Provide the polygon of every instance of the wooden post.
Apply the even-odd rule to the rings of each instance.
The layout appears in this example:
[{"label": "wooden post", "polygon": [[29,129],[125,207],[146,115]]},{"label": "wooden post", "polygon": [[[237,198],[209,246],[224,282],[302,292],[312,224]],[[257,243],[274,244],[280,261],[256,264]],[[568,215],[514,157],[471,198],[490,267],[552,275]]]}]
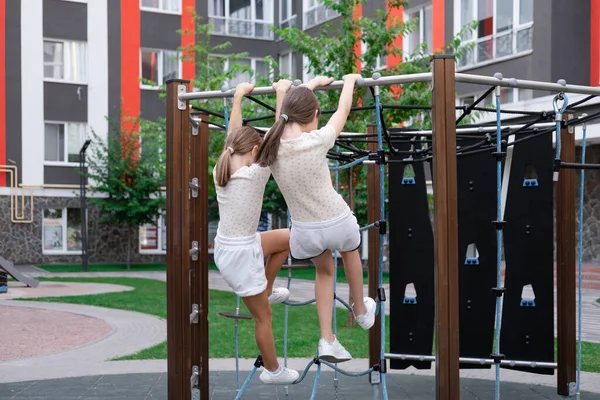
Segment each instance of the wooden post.
[{"label": "wooden post", "polygon": [[456,140],[455,113],[455,61],[453,55],[433,55],[432,60],[433,79],[432,84],[432,117],[434,208],[435,230],[434,234],[436,334],[436,400],[452,400],[460,398],[459,375],[459,324],[458,303],[459,299],[458,284],[458,224],[457,191]]},{"label": "wooden post", "polygon": [[209,398],[209,348],[208,303],[209,299],[208,268],[208,193],[209,181],[208,164],[209,134],[208,115],[196,115],[195,120],[200,121],[197,129],[192,129],[191,144],[191,164],[190,168],[192,180],[197,179],[198,188],[197,197],[191,196],[191,216],[190,238],[192,246],[197,243],[198,251],[197,258],[192,257],[189,284],[191,291],[191,299],[188,303],[188,309],[194,304],[198,304],[198,323],[191,325],[191,340],[192,348],[190,361],[192,366],[197,366],[199,370],[199,379],[200,399]]},{"label": "wooden post", "polygon": [[[379,283],[380,234],[378,228],[372,228],[368,230],[368,296],[377,299],[377,295]],[[367,167],[367,183],[368,199],[367,220],[369,224],[380,220],[380,166],[376,164],[369,164]],[[381,355],[381,326],[380,317],[375,318],[375,323],[369,331],[369,366],[371,367],[380,363]],[[367,134],[377,134],[377,128],[374,124],[367,126]],[[377,152],[377,143],[371,142],[367,144],[369,152]]]},{"label": "wooden post", "polygon": [[[559,173],[559,179],[556,185],[556,229],[557,251],[557,360],[558,367],[557,378],[557,394],[565,396],[575,396],[576,372],[576,238],[575,231],[576,227],[575,192],[575,169],[562,169]],[[561,150],[560,159],[564,162],[575,162],[575,148],[574,127],[561,129]],[[574,117],[573,113],[564,114],[562,119],[570,119]]]},{"label": "wooden post", "polygon": [[167,124],[166,128],[167,174],[167,258],[167,344],[168,352],[167,357],[168,379],[167,386],[168,398],[187,400],[191,398],[190,381],[191,372],[189,360],[190,347],[189,338],[189,320],[188,315],[189,305],[189,284],[185,284],[189,271],[189,220],[187,219],[189,202],[188,197],[188,147],[189,139],[187,102],[182,105],[178,100],[178,93],[181,88],[187,92],[190,81],[176,80],[168,80],[167,85]]},{"label": "wooden post", "polygon": [[[350,167],[348,171],[348,189],[349,205],[351,210],[354,211],[355,202],[354,201],[353,175],[353,167]],[[352,311],[348,310],[348,314],[347,325],[349,327],[355,327],[355,322],[354,315]],[[353,304],[354,300],[350,291],[349,290],[349,295],[348,304]],[[362,236],[362,231],[361,234]]]}]

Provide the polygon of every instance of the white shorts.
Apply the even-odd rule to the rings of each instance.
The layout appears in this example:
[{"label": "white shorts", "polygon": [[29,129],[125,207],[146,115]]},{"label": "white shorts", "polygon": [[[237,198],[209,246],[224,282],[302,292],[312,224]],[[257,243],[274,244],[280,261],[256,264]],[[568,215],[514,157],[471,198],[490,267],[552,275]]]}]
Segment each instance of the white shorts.
[{"label": "white shorts", "polygon": [[319,222],[304,222],[292,221],[290,231],[290,252],[293,258],[300,260],[308,260],[319,256],[328,250],[337,250],[341,252],[347,252],[357,250],[361,244],[361,236],[359,231],[360,227],[354,214],[350,210],[348,212],[331,220]]},{"label": "white shorts", "polygon": [[214,261],[223,278],[235,293],[241,297],[247,297],[259,294],[266,290],[267,286],[267,281],[265,273],[264,258],[261,245],[261,237],[259,232],[249,237],[240,237],[230,238],[217,235],[214,241]]}]

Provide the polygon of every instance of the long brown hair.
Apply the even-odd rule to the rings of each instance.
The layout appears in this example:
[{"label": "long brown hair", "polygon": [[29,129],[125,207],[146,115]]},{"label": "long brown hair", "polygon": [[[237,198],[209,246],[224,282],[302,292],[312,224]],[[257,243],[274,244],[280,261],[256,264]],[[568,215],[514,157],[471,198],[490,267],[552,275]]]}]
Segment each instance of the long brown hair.
[{"label": "long brown hair", "polygon": [[225,186],[228,182],[232,175],[230,163],[232,154],[238,154],[243,155],[251,151],[256,146],[260,146],[262,141],[260,135],[253,128],[246,126],[242,126],[242,127],[232,130],[227,136],[222,154],[219,157],[216,164],[216,183],[220,186]]},{"label": "long brown hair", "polygon": [[259,149],[255,161],[263,167],[270,166],[276,161],[281,138],[286,123],[290,123],[295,122],[302,125],[310,123],[315,116],[315,111],[318,111],[320,107],[318,100],[313,91],[306,87],[301,86],[299,87],[291,88],[286,95],[282,104],[280,114],[287,116],[287,121],[284,117],[280,117],[271,128]]}]

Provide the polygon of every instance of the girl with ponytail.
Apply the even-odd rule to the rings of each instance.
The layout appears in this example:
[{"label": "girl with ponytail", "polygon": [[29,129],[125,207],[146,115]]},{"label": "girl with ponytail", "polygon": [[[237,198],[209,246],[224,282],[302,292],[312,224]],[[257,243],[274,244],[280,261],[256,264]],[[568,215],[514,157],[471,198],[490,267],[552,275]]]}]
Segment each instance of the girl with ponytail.
[{"label": "girl with ponytail", "polygon": [[371,329],[375,320],[376,303],[371,297],[364,297],[362,265],[358,250],[361,243],[358,221],[341,195],[334,190],[326,156],[344,126],[351,109],[354,85],[360,75],[344,75],[344,83],[337,110],[323,128],[318,128],[320,105],[313,91],[316,87],[329,85],[334,79],[319,76],[306,85],[290,89],[284,99],[279,117],[259,149],[256,160],[262,167],[269,167],[284,197],[291,215],[290,252],[295,259],[310,259],[316,265],[315,295],[321,333],[318,349],[319,357],[330,362],[344,362],[352,358],[333,334],[332,326],[334,274],[335,268],[331,251],[336,250],[340,252],[353,299],[364,299],[353,306],[356,321],[364,329]]},{"label": "girl with ponytail", "polygon": [[[281,366],[277,359],[272,329],[272,314],[270,304],[282,303],[289,298],[290,292],[285,288],[273,288],[273,283],[289,252],[289,230],[281,229],[264,232],[257,232],[265,186],[270,176],[270,169],[255,164],[255,157],[261,142],[260,136],[253,128],[242,126],[242,98],[253,90],[253,84],[241,83],[236,87],[230,121],[223,151],[219,158],[213,171],[220,218],[214,244],[214,260],[223,278],[236,294],[241,297],[253,317],[255,325],[255,338],[264,362],[264,370],[260,376],[262,383],[284,385],[291,384],[299,378],[299,372]],[[291,85],[291,81],[281,81],[273,85],[277,92],[277,104],[280,108],[283,95]],[[267,257],[266,268],[264,262]]]}]

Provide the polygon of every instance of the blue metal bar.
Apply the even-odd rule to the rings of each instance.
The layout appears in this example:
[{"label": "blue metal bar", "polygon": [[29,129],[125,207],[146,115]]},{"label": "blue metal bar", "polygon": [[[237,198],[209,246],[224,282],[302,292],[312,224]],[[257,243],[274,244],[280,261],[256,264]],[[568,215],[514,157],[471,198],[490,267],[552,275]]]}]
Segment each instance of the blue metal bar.
[{"label": "blue metal bar", "polygon": [[[501,115],[500,92],[500,87],[496,87],[496,125],[497,129],[496,136],[496,150],[499,154],[502,150],[501,145]],[[498,158],[496,171],[497,185],[497,211],[497,222],[502,220],[501,208],[502,202],[502,161]],[[496,319],[495,342],[495,354],[499,354],[500,350],[501,315],[501,296],[496,296]],[[497,238],[497,288],[501,288],[502,243],[503,237],[501,228],[496,230]],[[500,363],[495,363],[495,399],[500,400]]]},{"label": "blue metal bar", "polygon": [[[379,87],[375,85],[374,89],[375,105],[377,128],[378,151],[383,150],[382,141],[382,135],[381,106],[380,102]],[[382,161],[380,165],[380,220],[385,220],[385,165]],[[385,347],[385,303],[380,301],[381,336],[380,359],[384,361]],[[380,237],[379,271],[379,287],[383,287],[383,259],[385,238],[385,234],[381,232]],[[385,376],[385,372],[381,372],[381,381],[383,397],[383,400],[388,400]]]},{"label": "blue metal bar", "polygon": [[[345,165],[344,167],[340,168],[338,159],[336,160],[334,169],[335,173],[335,189],[339,194],[339,170],[346,168],[350,168],[360,160],[355,160],[355,161]],[[334,281],[333,290],[335,296],[337,285],[337,270],[338,260],[337,251],[334,251]],[[337,312],[336,305],[334,297],[333,310],[333,329],[334,337],[338,336],[337,335]],[[338,383],[338,379],[337,372],[338,371],[334,370],[334,387],[337,391]],[[339,151],[339,147],[337,145],[334,150]]]},{"label": "blue metal bar", "polygon": [[239,389],[235,398],[235,400],[236,400],[240,399],[243,393],[247,387],[251,380],[257,369],[257,368],[255,365],[247,377],[244,383],[240,389]]}]

